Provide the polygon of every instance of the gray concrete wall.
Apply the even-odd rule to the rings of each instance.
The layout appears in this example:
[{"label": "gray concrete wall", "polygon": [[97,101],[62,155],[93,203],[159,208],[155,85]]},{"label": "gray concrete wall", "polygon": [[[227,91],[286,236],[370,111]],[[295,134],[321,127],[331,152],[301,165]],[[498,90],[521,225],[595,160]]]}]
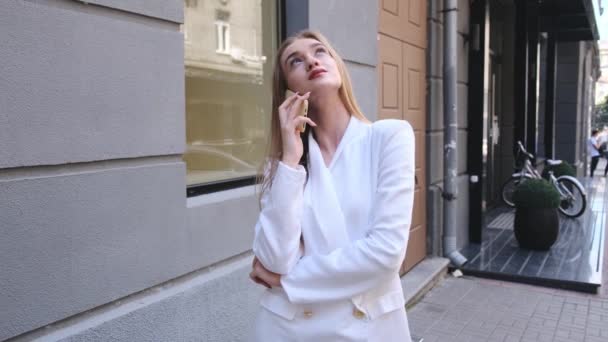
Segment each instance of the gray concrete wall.
[{"label": "gray concrete wall", "polygon": [[[0,274],[0,339],[22,334],[71,316],[80,317],[88,324],[93,323],[81,313],[119,300],[249,250],[257,207],[252,187],[186,200],[185,195],[185,168],[180,156],[184,149],[184,102],[183,39],[178,23],[182,18],[183,2],[97,1],[100,6],[68,1],[11,1],[0,3],[0,39],[7,48],[0,51],[4,82],[0,83],[2,109],[0,131],[0,195],[5,204],[2,208],[0,254],[3,264]],[[161,317],[171,312],[157,312]]]},{"label": "gray concrete wall", "polygon": [[147,20],[119,11],[67,1],[3,1],[0,5],[0,33],[4,48],[0,50],[2,66],[0,133],[0,168],[59,164],[156,155],[179,154],[184,150],[183,94],[183,44],[178,25],[154,19]]},{"label": "gray concrete wall", "polygon": [[[437,0],[430,0],[428,4],[427,30],[428,34],[427,73],[428,90],[427,95],[427,130],[426,134],[427,152],[427,163],[426,167],[428,178],[427,217],[429,236],[427,240],[427,246],[430,254],[437,255],[441,254],[441,241],[443,234],[443,224],[441,218],[443,210],[441,195],[439,188],[443,183],[443,142],[444,132],[442,75],[443,59],[443,1]],[[458,151],[458,209],[457,242],[458,248],[464,247],[468,242],[468,200],[467,149],[467,132],[468,44],[464,40],[469,31],[469,2],[465,0],[458,0],[458,6],[457,97],[458,131],[457,147]]]},{"label": "gray concrete wall", "polygon": [[[436,254],[443,250],[443,242],[441,233],[443,226],[443,201],[440,189],[441,183],[430,186],[427,194],[429,198],[427,204],[428,206],[432,206],[435,214],[428,217],[428,223],[429,227],[435,227],[435,229],[428,231],[427,244]],[[456,204],[458,213],[456,225],[457,229],[456,236],[459,249],[467,245],[469,240],[469,205],[468,201],[469,195],[469,174],[463,174],[457,177],[458,198],[467,200],[458,200]]]},{"label": "gray concrete wall", "polygon": [[[378,0],[355,0],[347,2],[336,0],[310,0],[308,10],[309,28],[319,31],[325,35],[345,61],[352,81],[356,98],[364,114],[372,121],[377,120],[377,75],[376,70],[377,60]],[[356,24],[352,21],[356,19]]]},{"label": "gray concrete wall", "polygon": [[122,0],[75,0],[84,3],[95,4],[110,8],[122,10],[128,12],[160,19],[177,23],[183,23],[183,12],[182,8],[183,4],[183,0],[130,0],[126,1]]},{"label": "gray concrete wall", "polygon": [[188,240],[184,226],[185,210],[183,192],[185,185],[183,164],[176,158],[154,159],[101,165],[69,166],[64,168],[40,167],[34,170],[4,170],[0,179],[0,196],[6,204],[2,208],[0,255],[3,265],[0,275],[1,290],[0,303],[0,338],[7,338],[98,306],[173,278],[189,270],[180,251]]},{"label": "gray concrete wall", "polygon": [[[328,39],[346,63],[353,86],[357,102],[368,119],[374,121],[378,118],[377,111],[377,75],[376,70],[377,60],[378,0],[366,1],[360,0],[352,1],[347,5],[343,1],[331,0],[327,1],[315,0],[287,0],[286,5],[286,25],[287,35],[291,35],[303,29],[319,30]],[[356,18],[357,24],[353,25],[352,18]]]},{"label": "gray concrete wall", "polygon": [[2,76],[0,94],[0,197],[3,201],[0,217],[0,256],[3,264],[0,273],[0,339],[18,335],[107,303],[192,271],[194,254],[183,247],[190,241],[186,230],[185,169],[179,156],[184,150],[184,124],[183,39],[178,23],[182,2],[150,4],[146,13],[138,13],[142,1],[122,2],[124,8],[114,9],[109,2],[101,6],[69,1],[2,1],[0,5],[0,29]]},{"label": "gray concrete wall", "polygon": [[[83,0],[0,1],[0,43],[10,48],[0,49],[3,80],[0,84],[0,151],[0,196],[5,204],[0,207],[0,258],[3,264],[0,274],[0,340],[18,336],[17,340],[37,339],[46,341],[169,340],[241,341],[249,338],[261,288],[247,280],[251,259],[250,249],[258,207],[253,186],[186,199],[185,166],[180,156],[185,149],[183,39],[178,27],[183,18],[183,1]],[[308,1],[307,26],[324,32],[347,62],[359,104],[370,119],[377,119],[376,63],[377,1],[349,1]],[[358,25],[352,25],[352,17],[358,18]]]},{"label": "gray concrete wall", "polygon": [[586,140],[590,135],[590,118],[593,108],[593,96],[595,80],[593,78],[593,47],[591,42],[574,42],[572,43],[560,43],[558,50],[556,125],[556,157],[567,161],[575,165],[579,177],[586,175],[588,169],[586,164],[589,162],[586,149]]},{"label": "gray concrete wall", "polygon": [[259,298],[262,291],[262,287],[253,287],[248,276],[251,259],[250,255],[243,255],[219,264],[214,268],[199,271],[160,287],[156,287],[94,311],[89,317],[69,319],[51,333],[39,334],[32,334],[33,340],[58,341],[208,341],[246,341],[250,340]]},{"label": "gray concrete wall", "polygon": [[583,113],[581,103],[583,97],[584,85],[585,60],[581,45],[583,43],[575,42],[559,42],[557,50],[557,56],[558,62],[557,69],[556,92],[555,141],[556,154],[556,158],[565,160],[576,166],[579,171],[579,176],[582,175],[582,163],[580,153],[580,144],[585,143],[581,139],[580,124]]}]

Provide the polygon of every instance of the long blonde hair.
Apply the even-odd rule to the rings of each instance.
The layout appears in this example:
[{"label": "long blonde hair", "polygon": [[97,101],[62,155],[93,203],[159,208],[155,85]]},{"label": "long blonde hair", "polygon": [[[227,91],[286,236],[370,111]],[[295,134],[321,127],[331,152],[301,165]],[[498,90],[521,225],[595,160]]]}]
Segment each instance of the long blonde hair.
[{"label": "long blonde hair", "polygon": [[[278,108],[285,99],[285,92],[287,88],[287,82],[281,66],[281,58],[286,48],[299,39],[313,39],[323,44],[336,62],[337,67],[342,80],[342,84],[338,91],[340,98],[348,113],[365,122],[369,121],[362,112],[356,101],[353,92],[351,80],[343,60],[325,37],[317,31],[303,30],[288,38],[282,42],[277,51],[274,62],[273,73],[272,96],[272,105],[270,133],[271,133],[267,148],[266,156],[258,174],[258,183],[261,184],[260,198],[271,188],[278,164],[282,156],[282,141],[279,117]],[[307,169],[308,162],[308,133],[311,128],[308,124],[306,130],[302,135],[304,147],[304,153],[299,163]]]}]

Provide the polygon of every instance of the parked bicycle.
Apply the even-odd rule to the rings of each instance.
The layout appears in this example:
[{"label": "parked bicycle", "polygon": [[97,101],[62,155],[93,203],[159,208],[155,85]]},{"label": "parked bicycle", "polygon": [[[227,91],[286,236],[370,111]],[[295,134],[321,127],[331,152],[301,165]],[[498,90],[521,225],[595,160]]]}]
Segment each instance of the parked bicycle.
[{"label": "parked bicycle", "polygon": [[[561,200],[558,210],[567,217],[576,218],[583,214],[586,208],[586,193],[583,186],[576,178],[566,175],[555,177],[552,171],[548,172],[550,183],[558,190]],[[510,177],[504,184],[502,188],[502,199],[505,204],[511,207],[515,207],[513,200],[513,194],[517,185],[529,179],[541,179],[542,177],[532,164],[534,156],[526,151],[522,143],[518,141],[518,150],[515,156],[516,165],[520,166],[519,170]],[[549,159],[545,161],[545,165],[552,166],[561,164],[562,160],[551,160]]]}]

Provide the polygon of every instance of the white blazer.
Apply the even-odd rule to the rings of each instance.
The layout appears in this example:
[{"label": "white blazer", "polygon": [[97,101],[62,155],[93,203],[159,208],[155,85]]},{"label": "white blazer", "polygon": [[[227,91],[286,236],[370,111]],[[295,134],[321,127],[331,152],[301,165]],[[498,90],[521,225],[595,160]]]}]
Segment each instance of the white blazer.
[{"label": "white blazer", "polygon": [[290,321],[305,304],[348,299],[371,319],[405,306],[398,272],[404,258],[409,235],[413,203],[415,159],[414,135],[411,126],[407,122],[399,120],[381,120],[369,125],[352,116],[329,166],[325,165],[318,143],[309,134],[309,155],[308,178],[303,166],[295,169],[279,163],[272,186],[262,198],[262,208],[255,230],[253,252],[268,270],[282,274],[282,288],[267,289],[261,298],[261,306]]}]

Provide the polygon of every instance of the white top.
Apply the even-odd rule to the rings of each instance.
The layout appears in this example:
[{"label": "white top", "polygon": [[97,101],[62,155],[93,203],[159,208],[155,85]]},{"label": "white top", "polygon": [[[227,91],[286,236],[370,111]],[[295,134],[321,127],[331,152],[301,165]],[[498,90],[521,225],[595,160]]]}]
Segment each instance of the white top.
[{"label": "white top", "polygon": [[597,137],[595,137],[591,136],[587,141],[587,146],[588,154],[592,157],[600,156],[600,154],[598,150],[597,150],[595,146],[599,144],[598,143]]},{"label": "white top", "polygon": [[349,300],[372,319],[382,314],[405,306],[398,272],[405,256],[411,222],[414,192],[415,140],[413,130],[407,122],[399,120],[382,120],[369,125],[352,116],[329,166],[325,165],[319,146],[310,133],[309,138],[309,154],[308,181],[304,168],[293,169],[279,162],[272,188],[262,197],[262,209],[256,226],[253,251],[263,265],[272,272],[283,274],[282,287],[266,290],[260,303],[267,309],[290,320],[304,304],[342,300]]}]

